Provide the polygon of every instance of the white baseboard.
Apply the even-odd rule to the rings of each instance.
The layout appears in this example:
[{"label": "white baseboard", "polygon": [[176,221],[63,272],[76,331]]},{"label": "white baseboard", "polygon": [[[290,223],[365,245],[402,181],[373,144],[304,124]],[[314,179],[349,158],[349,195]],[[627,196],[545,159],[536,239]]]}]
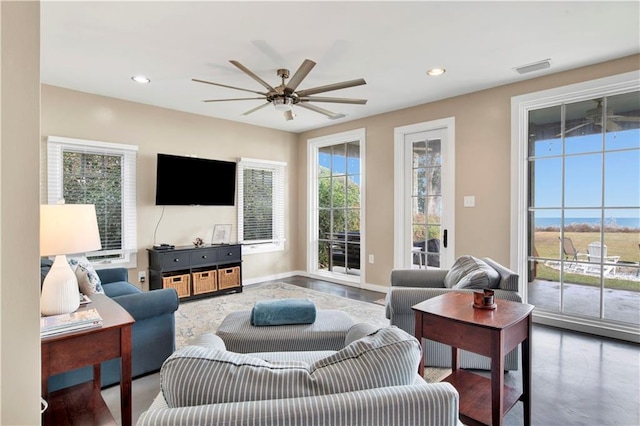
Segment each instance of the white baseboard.
[{"label": "white baseboard", "polygon": [[362,284],[361,286],[356,283],[340,280],[332,277],[313,275],[315,274],[310,274],[305,271],[298,270],[289,272],[271,275],[248,279],[243,279],[243,286],[249,286],[268,281],[273,281],[296,276],[301,276],[309,278],[319,279],[339,284],[346,285],[372,291],[383,293],[387,294],[389,287],[366,283]]},{"label": "white baseboard", "polygon": [[291,271],[289,272],[260,277],[248,279],[243,279],[243,286],[249,286],[260,283],[268,281],[273,281],[281,279],[288,278],[295,276],[307,276],[306,272],[300,271]]}]

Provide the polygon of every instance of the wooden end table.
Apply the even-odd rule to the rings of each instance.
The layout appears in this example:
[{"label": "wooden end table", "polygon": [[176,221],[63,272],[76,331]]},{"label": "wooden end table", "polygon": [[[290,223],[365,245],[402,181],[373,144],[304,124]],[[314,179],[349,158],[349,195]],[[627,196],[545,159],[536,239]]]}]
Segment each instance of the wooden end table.
[{"label": "wooden end table", "polygon": [[[473,308],[473,292],[452,292],[422,302],[412,307],[415,312],[415,336],[422,342],[423,338],[450,345],[452,349],[452,374],[443,380],[452,384],[460,393],[460,418],[466,425],[502,425],[504,415],[519,401],[523,401],[525,425],[531,425],[531,347],[532,305],[496,299],[497,308],[494,310]],[[522,342],[522,392],[504,384],[504,356],[518,346]],[[489,379],[459,368],[459,348],[491,358],[491,378]],[[422,361],[420,375],[423,375],[424,364]]]},{"label": "wooden end table", "polygon": [[[120,390],[122,425],[130,426],[132,422],[131,399],[131,328],[135,320],[125,309],[105,295],[95,294],[91,296],[92,303],[79,309],[96,308],[103,320],[103,327],[95,328],[41,339],[42,379],[42,394],[50,405],[43,415],[43,424],[56,425],[62,424],[103,425],[115,424],[115,421],[101,395],[101,377],[100,362],[116,358],[121,358],[121,371]],[[48,394],[48,377],[53,375],[89,365],[93,365],[93,381],[86,382],[56,391]]]}]

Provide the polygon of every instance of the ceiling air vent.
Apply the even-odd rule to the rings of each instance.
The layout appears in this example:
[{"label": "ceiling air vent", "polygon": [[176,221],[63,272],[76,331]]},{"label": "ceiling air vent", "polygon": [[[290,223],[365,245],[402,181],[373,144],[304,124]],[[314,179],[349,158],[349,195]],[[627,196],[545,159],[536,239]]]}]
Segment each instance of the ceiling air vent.
[{"label": "ceiling air vent", "polygon": [[550,68],[550,59],[547,59],[540,61],[530,64],[518,67],[514,68],[519,74],[523,74]]}]

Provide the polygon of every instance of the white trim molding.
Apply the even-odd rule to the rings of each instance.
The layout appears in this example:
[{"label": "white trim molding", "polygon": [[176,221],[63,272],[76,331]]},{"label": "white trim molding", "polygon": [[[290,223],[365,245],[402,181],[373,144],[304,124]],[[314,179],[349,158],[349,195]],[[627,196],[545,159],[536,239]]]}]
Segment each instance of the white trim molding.
[{"label": "white trim molding", "polygon": [[[306,249],[307,261],[307,273],[315,278],[337,282],[347,285],[361,287],[366,282],[365,275],[365,269],[366,265],[364,261],[366,250],[366,213],[365,209],[366,201],[366,148],[366,128],[361,128],[352,130],[314,138],[307,139],[307,245]],[[361,256],[360,275],[350,275],[333,273],[317,271],[317,260],[318,256],[317,241],[317,231],[318,215],[317,194],[319,170],[317,162],[318,148],[349,142],[358,141],[360,150],[360,250]]]},{"label": "white trim molding", "polygon": [[[442,194],[446,194],[443,210],[447,212],[448,222],[443,222],[443,228],[449,229],[447,249],[449,254],[448,259],[452,264],[455,257],[455,234],[454,229],[455,223],[455,116],[441,119],[398,127],[394,128],[394,269],[407,268],[405,261],[406,257],[405,248],[411,245],[407,238],[411,238],[407,234],[408,225],[406,222],[410,206],[405,198],[405,188],[410,187],[409,177],[406,171],[407,158],[405,152],[405,136],[410,134],[438,130],[443,130],[446,135],[445,147],[443,146],[442,168],[444,174],[442,180]],[[441,267],[445,268],[451,266],[445,262]]]}]

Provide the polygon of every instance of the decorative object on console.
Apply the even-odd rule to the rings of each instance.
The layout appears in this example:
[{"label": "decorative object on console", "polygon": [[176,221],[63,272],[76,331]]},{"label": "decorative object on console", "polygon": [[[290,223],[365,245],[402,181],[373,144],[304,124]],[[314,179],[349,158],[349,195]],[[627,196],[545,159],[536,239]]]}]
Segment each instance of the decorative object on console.
[{"label": "decorative object on console", "polygon": [[218,224],[214,226],[212,238],[212,244],[229,244],[230,240],[231,230],[231,224]]},{"label": "decorative object on console", "polygon": [[42,288],[40,305],[42,314],[46,316],[73,312],[79,308],[79,294],[78,281],[66,258],[67,254],[82,253],[101,249],[101,245],[94,205],[76,204],[61,204],[59,205],[41,205],[40,212],[40,250],[41,256],[56,256],[55,260],[43,283]]},{"label": "decorative object on console", "polygon": [[197,237],[193,242],[194,246],[196,247],[200,247],[204,245],[204,241],[199,237]]}]

